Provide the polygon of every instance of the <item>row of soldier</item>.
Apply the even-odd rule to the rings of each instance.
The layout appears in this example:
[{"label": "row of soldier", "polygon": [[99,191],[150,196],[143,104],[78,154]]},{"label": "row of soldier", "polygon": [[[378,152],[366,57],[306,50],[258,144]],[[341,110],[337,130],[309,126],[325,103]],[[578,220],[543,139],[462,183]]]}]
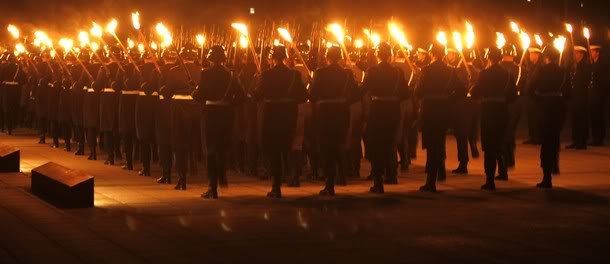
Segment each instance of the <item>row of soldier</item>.
[{"label": "row of soldier", "polygon": [[[457,142],[459,166],[453,173],[468,173],[469,148],[474,158],[478,156],[477,141],[479,129],[484,154],[486,179],[483,189],[495,190],[495,179],[508,181],[508,168],[515,166],[515,139],[523,102],[527,97],[528,111],[536,108],[536,125],[530,127],[541,145],[542,182],[537,186],[551,188],[551,174],[559,170],[559,135],[564,118],[566,100],[571,93],[577,99],[582,89],[591,90],[591,78],[601,79],[602,66],[584,66],[583,47],[576,48],[576,67],[569,72],[558,66],[559,54],[555,49],[529,49],[530,59],[520,77],[513,50],[490,47],[484,59],[460,60],[458,52],[434,43],[429,50],[419,49],[414,69],[408,68],[403,53],[395,53],[389,44],[381,43],[376,50],[356,59],[355,65],[346,65],[342,48],[334,46],[327,49],[325,60],[311,76],[280,44],[268,50],[269,60],[260,74],[252,58],[243,55],[243,61],[228,68],[226,52],[222,46],[211,47],[206,60],[198,64],[199,50],[188,43],[179,53],[167,48],[158,61],[156,54],[134,50],[125,55],[118,46],[91,52],[84,48],[79,54],[53,55],[46,51],[33,58],[5,53],[2,60],[2,126],[10,134],[17,123],[33,125],[38,129],[41,144],[45,144],[47,134],[52,136],[52,147],[59,147],[60,138],[64,140],[65,150],[70,151],[75,140],[77,156],[89,152],[89,160],[96,160],[98,145],[106,154],[105,164],[113,165],[120,156],[125,156],[124,169],[134,170],[134,156],[142,161],[141,175],[151,176],[151,162],[158,159],[162,171],[158,183],[171,183],[173,165],[178,178],[175,189],[186,190],[187,175],[196,173],[198,160],[204,155],[210,187],[201,197],[218,198],[218,184],[226,184],[227,156],[244,174],[257,175],[259,166],[266,168],[272,181],[270,196],[280,198],[282,181],[297,187],[306,159],[315,177],[322,175],[327,181],[320,195],[335,195],[335,184],[345,184],[347,176],[359,177],[362,154],[371,162],[372,193],[384,193],[383,183],[397,183],[397,166],[406,171],[416,151],[420,129],[423,147],[427,150],[426,164],[427,180],[421,191],[436,191],[436,180],[445,181],[445,142],[448,129],[452,130]],[[583,140],[574,132],[574,147],[582,147]],[[600,47],[596,46],[590,50],[598,56]],[[598,79],[597,88],[606,88]],[[582,129],[576,121],[574,130]]]}]

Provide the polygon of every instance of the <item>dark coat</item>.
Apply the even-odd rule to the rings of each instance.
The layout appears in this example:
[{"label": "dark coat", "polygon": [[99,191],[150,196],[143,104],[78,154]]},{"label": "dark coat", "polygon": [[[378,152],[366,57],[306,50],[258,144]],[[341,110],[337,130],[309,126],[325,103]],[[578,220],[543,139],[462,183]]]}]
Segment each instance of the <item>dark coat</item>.
[{"label": "dark coat", "polygon": [[145,63],[140,68],[142,72],[143,82],[140,88],[140,92],[136,100],[135,116],[136,132],[137,138],[142,141],[150,142],[154,141],[155,131],[155,117],[158,113],[157,110],[157,106],[159,102],[159,74],[152,63]]}]

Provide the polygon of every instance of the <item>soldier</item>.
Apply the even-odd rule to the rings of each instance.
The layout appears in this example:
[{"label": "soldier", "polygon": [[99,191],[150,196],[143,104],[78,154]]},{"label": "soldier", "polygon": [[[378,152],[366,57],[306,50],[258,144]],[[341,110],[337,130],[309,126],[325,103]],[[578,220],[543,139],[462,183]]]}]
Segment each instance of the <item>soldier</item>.
[{"label": "soldier", "polygon": [[193,64],[198,57],[198,50],[189,44],[184,46],[180,52],[180,57],[183,61],[177,66],[171,68],[168,74],[167,79],[166,91],[160,91],[164,96],[166,94],[171,96],[171,145],[176,161],[176,168],[178,175],[178,182],[174,189],[179,190],[186,190],[186,179],[190,161],[190,168],[195,167],[194,161],[191,157],[194,148],[201,147],[195,144],[199,142],[199,117],[200,107],[191,95],[195,88],[196,83],[199,81],[200,66]]},{"label": "soldier", "polygon": [[587,53],[587,49],[585,47],[576,45],[578,46],[574,46],[574,62],[570,74],[571,87],[570,96],[570,102],[572,133],[572,144],[565,147],[569,149],[577,149],[582,150],[587,148],[587,146],[589,135],[589,122],[588,101],[589,97],[588,92],[589,85],[591,81],[591,69],[589,61],[586,57]]},{"label": "soldier", "polygon": [[548,48],[544,51],[543,62],[537,72],[531,77],[531,84],[533,89],[529,90],[530,96],[539,107],[541,114],[540,134],[542,139],[540,153],[541,165],[543,173],[543,178],[541,182],[537,184],[537,188],[552,188],[552,178],[553,170],[558,167],[558,158],[560,146],[560,135],[564,109],[564,99],[568,96],[567,92],[568,82],[564,70],[557,65],[559,54],[556,49]]},{"label": "soldier", "polygon": [[602,48],[600,45],[590,45],[591,71],[591,80],[589,90],[589,103],[590,119],[592,139],[591,146],[603,146],[606,132],[605,111],[605,105],[607,93],[607,77],[608,68],[602,60],[600,56],[600,52]]},{"label": "soldier", "polygon": [[85,92],[83,98],[83,126],[85,130],[86,141],[90,151],[89,160],[97,160],[97,141],[99,133],[100,115],[100,96],[101,92],[108,83],[108,76],[110,69],[107,68],[103,61],[103,50],[93,51],[98,60],[98,62],[86,65],[90,73],[97,73],[95,81],[89,87],[85,85],[83,89]]},{"label": "soldier", "polygon": [[288,57],[286,47],[282,45],[278,45],[273,47],[269,55],[272,67],[262,73],[261,78],[260,85],[255,92],[255,97],[264,102],[263,110],[262,131],[262,147],[266,153],[270,168],[270,172],[273,181],[272,185],[272,189],[267,195],[267,197],[274,198],[281,198],[282,164],[282,158],[287,157],[291,147],[295,133],[295,129],[298,109],[298,104],[306,101],[307,92],[301,79],[301,75],[298,71],[292,70],[285,65],[285,61]]},{"label": "soldier", "polygon": [[133,170],[134,144],[136,129],[135,115],[136,101],[140,92],[139,90],[141,85],[141,72],[137,64],[140,58],[140,55],[137,47],[133,47],[129,52],[128,57],[128,63],[122,66],[125,70],[124,77],[124,82],[118,83],[116,84],[121,87],[121,93],[119,98],[118,113],[119,122],[118,123],[118,129],[122,139],[123,139],[123,144],[126,164],[122,165],[122,169],[127,170]]},{"label": "soldier", "polygon": [[142,56],[144,64],[140,67],[143,82],[140,88],[139,95],[136,100],[135,113],[136,133],[140,146],[140,157],[144,168],[138,174],[144,176],[151,176],[151,168],[150,168],[152,148],[155,141],[155,117],[158,115],[157,108],[159,100],[159,93],[158,95],[160,73],[156,68],[154,54],[146,50]]},{"label": "soldier", "polygon": [[63,69],[60,67],[56,57],[54,56],[61,56],[51,52],[51,60],[47,64],[52,74],[52,80],[48,87],[47,98],[47,115],[50,133],[52,137],[52,141],[51,148],[59,148],[59,139],[61,132],[59,117],[59,110],[60,94],[62,87]]},{"label": "soldier", "polygon": [[63,73],[60,89],[59,99],[58,116],[59,132],[64,141],[65,146],[64,151],[71,151],[72,127],[71,105],[72,103],[72,92],[71,87],[73,86],[74,80],[75,67],[74,62],[75,58],[73,54],[69,53],[64,56],[64,61],[59,63],[65,64],[63,68],[61,68]]},{"label": "soldier", "polygon": [[155,117],[155,140],[158,147],[160,164],[162,168],[162,176],[156,180],[159,183],[171,184],[172,153],[171,144],[171,89],[165,89],[167,85],[167,80],[170,70],[176,66],[178,54],[174,49],[167,49],[163,51],[162,56],[164,64],[160,69],[161,71],[160,81],[159,101],[157,107],[157,114]]},{"label": "soldier", "polygon": [[327,196],[335,196],[335,179],[343,151],[344,151],[348,133],[350,118],[350,105],[360,99],[358,87],[353,72],[344,68],[338,64],[343,58],[342,49],[338,46],[333,46],[327,49],[326,56],[329,65],[319,69],[315,72],[310,92],[310,98],[316,109],[316,137],[318,140],[318,148],[320,152],[324,174],[326,178],[326,184],[324,189],[320,191],[320,195]]},{"label": "soldier", "polygon": [[203,105],[203,114],[201,117],[201,134],[203,145],[207,150],[207,160],[209,184],[208,191],[202,194],[201,197],[207,199],[218,199],[217,187],[219,178],[224,178],[226,173],[225,160],[227,150],[231,145],[233,127],[235,102],[244,98],[243,89],[238,80],[229,69],[224,66],[226,59],[226,52],[222,46],[213,46],[210,50],[207,58],[211,63],[210,67],[202,71],[198,88],[193,93],[193,98]]},{"label": "soldier", "polygon": [[445,146],[446,134],[449,123],[447,104],[449,105],[453,96],[457,93],[463,93],[465,88],[459,80],[454,68],[447,65],[443,62],[445,55],[445,47],[436,43],[431,46],[430,51],[431,61],[430,65],[422,69],[421,76],[416,92],[417,96],[422,99],[422,110],[421,114],[422,130],[422,138],[423,146],[427,152],[427,179],[425,185],[420,187],[420,191],[429,192],[436,192],[436,182],[438,174],[443,168],[445,156]]},{"label": "soldier", "polygon": [[49,67],[46,63],[49,61],[49,57],[48,53],[41,53],[39,57],[37,57],[37,66],[41,76],[38,82],[34,95],[36,108],[37,124],[39,136],[39,144],[46,144],[46,138],[48,119],[48,97],[49,85],[52,80],[52,74]]},{"label": "soldier", "polygon": [[369,68],[365,77],[363,84],[363,93],[367,93],[371,100],[371,104],[368,116],[366,132],[368,138],[371,158],[373,185],[369,191],[373,193],[384,193],[384,189],[382,175],[392,166],[398,165],[390,162],[390,156],[395,149],[396,141],[396,135],[400,120],[400,103],[410,97],[406,79],[403,72],[390,64],[393,54],[391,46],[387,43],[382,43],[378,46],[376,55],[380,63]]},{"label": "soldier", "polygon": [[[513,102],[509,104],[509,118],[507,127],[505,148],[503,156],[507,168],[513,168],[515,164],[516,134],[520,120],[521,114],[521,109],[523,108],[520,94],[518,93],[519,88],[517,86],[517,96]],[[502,49],[502,60],[499,64],[503,69],[509,72],[515,81],[517,78],[519,69],[514,60],[517,53],[514,45],[510,44],[506,44]],[[496,180],[506,180],[500,174],[498,179]]]},{"label": "soldier", "polygon": [[75,155],[79,156],[84,155],[85,141],[84,114],[84,107],[85,94],[93,81],[93,79],[87,67],[90,66],[90,57],[91,55],[88,49],[84,48],[80,52],[75,60],[79,60],[82,65],[83,66],[75,65],[75,71],[73,75],[74,83],[71,88],[71,118],[73,126],[74,134],[77,145],[77,149]]},{"label": "soldier", "polygon": [[508,178],[506,165],[503,157],[508,121],[508,104],[516,98],[516,94],[515,83],[512,74],[502,68],[498,63],[502,58],[502,54],[501,50],[495,47],[490,47],[486,55],[489,62],[489,66],[481,72],[480,77],[471,92],[473,98],[480,100],[481,116],[481,136],[484,155],[484,166],[486,177],[486,183],[480,188],[484,190],[495,190],[495,184],[494,180],[496,169],[496,164],[500,176]]},{"label": "soldier", "polygon": [[525,112],[527,116],[528,132],[528,138],[522,143],[525,144],[539,145],[541,140],[539,133],[540,112],[537,108],[537,105],[530,96],[530,90],[534,90],[538,88],[533,86],[531,79],[541,64],[540,58],[541,52],[541,48],[537,46],[533,46],[528,49],[529,57],[523,68],[521,78],[525,79],[524,80],[523,88],[520,92],[524,94],[525,103],[524,101]]},{"label": "soldier", "polygon": [[123,81],[124,73],[121,65],[123,56],[122,50],[116,46],[111,46],[107,51],[107,60],[104,68],[99,70],[97,82],[102,86],[100,97],[100,119],[99,127],[104,137],[104,150],[108,156],[104,164],[109,165],[114,165],[116,152],[116,146],[120,138],[118,136],[118,104],[122,86],[119,84]]},{"label": "soldier", "polygon": [[20,90],[26,81],[25,73],[20,64],[19,64],[15,55],[7,52],[2,58],[7,62],[3,62],[0,79],[0,88],[2,95],[0,98],[1,102],[0,104],[2,112],[0,115],[2,115],[4,120],[4,124],[1,124],[3,130],[5,125],[7,130],[8,135],[12,135],[12,131],[18,120],[17,118],[19,114]]}]

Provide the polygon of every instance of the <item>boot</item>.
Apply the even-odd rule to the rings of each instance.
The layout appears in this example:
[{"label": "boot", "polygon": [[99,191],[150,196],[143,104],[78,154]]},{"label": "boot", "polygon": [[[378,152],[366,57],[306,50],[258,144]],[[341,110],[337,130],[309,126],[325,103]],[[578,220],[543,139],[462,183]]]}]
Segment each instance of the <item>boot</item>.
[{"label": "boot", "polygon": [[59,148],[59,139],[57,138],[53,138],[53,141],[51,145],[51,148]]},{"label": "boot", "polygon": [[428,173],[425,185],[422,186],[418,189],[422,192],[436,192],[436,188],[435,179],[436,175],[433,174],[435,173]]},{"label": "boot", "polygon": [[157,179],[157,183],[162,184],[171,184],[171,173],[169,171],[163,170],[162,177],[161,177]]},{"label": "boot", "polygon": [[451,172],[454,174],[468,174],[468,172],[467,163],[460,163],[458,167],[454,170]]},{"label": "boot", "polygon": [[383,194],[384,192],[384,188],[383,181],[381,178],[381,176],[374,176],[373,182],[374,180],[374,184],[372,187],[371,186],[369,191],[372,193]]},{"label": "boot", "polygon": [[486,179],[486,183],[483,185],[481,187],[482,190],[495,191],[495,186],[494,177],[492,173],[491,175],[487,175]]},{"label": "boot", "polygon": [[178,182],[174,188],[176,190],[186,190],[186,177],[183,175],[179,177]]},{"label": "boot", "polygon": [[114,157],[110,156],[108,158],[104,163],[106,165],[114,165]]},{"label": "boot", "polygon": [[268,192],[267,196],[268,198],[272,198],[277,199],[282,198],[281,191],[280,189],[273,189],[269,192]]},{"label": "boot", "polygon": [[320,191],[319,195],[322,196],[335,196],[335,192],[334,188],[325,187],[324,189]]},{"label": "boot", "polygon": [[70,141],[66,141],[65,146],[65,151],[70,152],[71,150],[71,143]]},{"label": "boot", "polygon": [[202,194],[201,197],[205,199],[218,199],[218,195],[217,191],[213,190],[208,190],[207,192]]},{"label": "boot", "polygon": [[46,144],[46,139],[44,135],[42,135],[39,137],[39,141],[38,144]]},{"label": "boot", "polygon": [[541,182],[536,185],[537,188],[550,189],[552,188],[552,169],[550,168],[543,168],[543,178]]},{"label": "boot", "polygon": [[79,146],[79,147],[75,153],[74,154],[78,156],[83,156],[84,154],[84,148],[83,148]]},{"label": "boot", "polygon": [[97,160],[97,158],[96,151],[92,151],[88,158],[88,160]]},{"label": "boot", "polygon": [[446,179],[446,171],[444,163],[439,169],[438,172],[437,180],[440,181],[444,182]]}]

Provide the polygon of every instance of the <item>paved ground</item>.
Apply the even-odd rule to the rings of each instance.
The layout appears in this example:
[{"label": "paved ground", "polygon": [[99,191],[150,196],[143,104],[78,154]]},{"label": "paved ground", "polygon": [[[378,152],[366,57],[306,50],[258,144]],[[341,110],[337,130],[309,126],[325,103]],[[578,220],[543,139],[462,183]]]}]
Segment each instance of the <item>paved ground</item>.
[{"label": "paved ground", "polygon": [[[469,176],[449,176],[448,181],[439,185],[440,194],[423,194],[415,191],[423,181],[424,157],[416,160],[410,171],[401,175],[399,185],[388,186],[384,196],[372,195],[366,192],[370,183],[364,180],[351,180],[348,186],[337,188],[338,196],[334,198],[321,198],[316,195],[321,188],[322,182],[305,182],[302,188],[284,188],[285,199],[278,201],[263,198],[269,187],[268,182],[231,174],[229,188],[220,190],[221,200],[204,201],[198,196],[205,189],[203,175],[192,179],[188,191],[173,191],[172,186],[155,184],[153,179],[122,170],[117,166],[104,166],[101,161],[89,161],[58,149],[36,144],[37,139],[30,133],[21,130],[19,136],[0,135],[0,143],[20,147],[22,155],[22,174],[0,174],[0,263],[81,262],[144,263],[219,263],[268,262],[316,263],[388,261],[392,263],[441,262],[470,263],[474,262],[503,263],[526,262],[593,263],[606,262],[610,253],[610,148],[593,148],[585,152],[565,151],[561,153],[561,175],[554,180],[556,188],[550,191],[538,190],[532,187],[540,178],[537,147],[519,145],[517,168],[510,173],[511,181],[497,184],[499,189],[496,193],[481,192],[478,188],[483,183],[482,160],[471,161]],[[95,209],[59,210],[29,193],[29,170],[48,161],[53,161],[95,175]],[[456,166],[455,142],[449,137],[447,169]],[[362,175],[367,175],[368,164],[364,163]]]}]

